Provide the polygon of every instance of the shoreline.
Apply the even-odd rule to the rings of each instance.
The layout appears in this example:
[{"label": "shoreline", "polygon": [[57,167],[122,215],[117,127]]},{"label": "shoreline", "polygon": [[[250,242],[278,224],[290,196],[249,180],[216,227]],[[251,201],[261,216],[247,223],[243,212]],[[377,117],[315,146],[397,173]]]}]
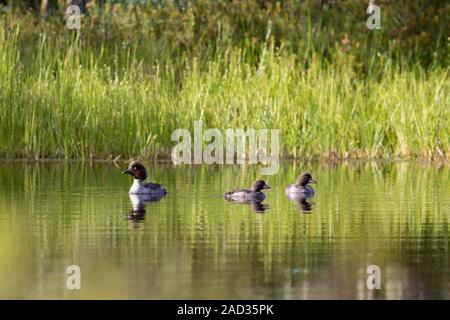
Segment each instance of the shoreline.
[{"label": "shoreline", "polygon": [[[139,159],[139,161],[150,163],[170,164],[176,166],[186,165],[195,166],[201,166],[205,165],[210,166],[240,166],[261,165],[260,163],[254,164],[244,163],[246,164],[225,164],[227,163],[219,164],[204,164],[206,163],[198,164],[193,163],[189,164],[174,164],[170,158],[156,158],[134,157],[136,158],[124,159],[104,159],[100,158],[92,159],[73,159],[51,158],[34,159],[20,158],[0,158],[0,163],[6,163],[10,162],[21,163],[88,163],[107,163],[118,164],[127,163],[133,160]],[[282,164],[287,162],[298,163],[317,163],[322,164],[326,163],[331,164],[354,163],[412,163],[430,165],[450,165],[450,159],[444,159],[446,158],[432,160],[415,158],[349,158],[339,159],[319,157],[310,158],[306,157],[299,158],[287,157],[283,157],[279,159],[279,163]]]}]

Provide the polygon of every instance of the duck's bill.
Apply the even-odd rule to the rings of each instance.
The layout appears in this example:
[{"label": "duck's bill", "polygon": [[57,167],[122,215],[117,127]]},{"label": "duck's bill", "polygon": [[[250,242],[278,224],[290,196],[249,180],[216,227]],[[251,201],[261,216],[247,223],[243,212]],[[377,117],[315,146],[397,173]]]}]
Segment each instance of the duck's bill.
[{"label": "duck's bill", "polygon": [[271,187],[269,185],[265,184],[263,188],[264,189],[270,189]]},{"label": "duck's bill", "polygon": [[317,182],[313,179],[311,178],[309,181],[309,183],[312,183],[317,184]]},{"label": "duck's bill", "polygon": [[128,174],[132,175],[132,172],[128,169],[126,169],[122,171],[122,174]]}]

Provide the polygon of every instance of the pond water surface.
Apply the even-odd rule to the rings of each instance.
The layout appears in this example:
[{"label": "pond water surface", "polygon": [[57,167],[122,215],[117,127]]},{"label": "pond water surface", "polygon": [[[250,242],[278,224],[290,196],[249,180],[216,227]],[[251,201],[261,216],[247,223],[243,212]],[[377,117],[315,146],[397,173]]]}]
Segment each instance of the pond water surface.
[{"label": "pond water surface", "polygon": [[[132,178],[120,173],[126,165],[55,162],[38,163],[0,162],[0,298],[76,299],[107,298],[168,299],[378,299],[450,299],[449,223],[450,209],[449,165],[436,166],[417,163],[345,163],[334,165],[323,163],[283,163],[277,175],[263,177],[272,189],[265,191],[266,199],[262,205],[234,204],[225,201],[217,195],[232,188],[249,186],[258,176],[258,169],[253,166],[173,166],[169,164],[144,163],[151,179],[165,186],[170,193],[162,200],[133,208],[128,192]],[[315,197],[296,202],[287,200],[283,188],[304,171],[310,171],[317,182]],[[66,289],[66,267],[77,264],[81,271],[81,290]],[[367,289],[367,268],[371,265],[380,266],[381,290]]]}]

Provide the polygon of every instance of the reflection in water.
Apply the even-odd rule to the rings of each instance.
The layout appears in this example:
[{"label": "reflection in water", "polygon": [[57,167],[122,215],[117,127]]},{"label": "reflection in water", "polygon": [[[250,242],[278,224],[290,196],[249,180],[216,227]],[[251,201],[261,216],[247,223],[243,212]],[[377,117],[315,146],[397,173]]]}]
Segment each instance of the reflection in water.
[{"label": "reflection in water", "polygon": [[292,194],[287,193],[286,196],[291,201],[296,203],[298,211],[304,213],[310,213],[312,210],[312,203],[307,200],[315,195],[313,194],[309,194],[311,195],[306,194],[302,194],[298,195]]},{"label": "reflection in water", "polygon": [[260,201],[255,201],[235,200],[225,200],[228,202],[237,205],[248,205],[252,211],[253,211],[257,213],[262,213],[266,211],[269,207],[269,205],[265,204],[264,204]]},{"label": "reflection in water", "polygon": [[297,204],[297,207],[300,212],[309,213],[310,213],[312,209],[312,205],[311,203],[307,201],[307,197],[300,197],[296,200]]},{"label": "reflection in water", "polygon": [[[351,162],[329,166],[325,163],[282,163],[278,174],[270,177],[271,192],[266,194],[270,209],[263,214],[249,214],[250,209],[260,212],[268,208],[261,203],[235,205],[213,196],[222,193],[226,185],[243,185],[250,179],[256,179],[259,173],[257,166],[179,166],[145,163],[149,175],[166,186],[170,196],[154,203],[128,197],[129,180],[122,176],[119,169],[107,163],[0,163],[0,298],[60,298],[213,299],[358,299],[450,299],[449,225],[450,191],[448,186],[450,167],[403,163]],[[284,195],[284,189],[298,172],[314,171],[314,178],[320,181],[313,199],[296,199],[294,204]],[[82,290],[65,290],[67,265],[79,264],[82,274]],[[379,265],[381,272],[381,290],[367,290],[367,269],[368,265]],[[124,220],[124,213],[130,211],[130,199],[134,217],[138,222]],[[298,211],[307,212],[311,209],[315,214],[299,215]]]},{"label": "reflection in water", "polygon": [[250,205],[251,208],[254,212],[261,213],[265,211],[269,208],[269,206],[260,202],[252,202]]},{"label": "reflection in water", "polygon": [[158,201],[164,197],[164,195],[144,194],[132,194],[130,193],[129,195],[132,206],[132,210],[128,216],[129,221],[138,222],[145,220],[145,212],[146,214],[145,205],[146,203]]}]

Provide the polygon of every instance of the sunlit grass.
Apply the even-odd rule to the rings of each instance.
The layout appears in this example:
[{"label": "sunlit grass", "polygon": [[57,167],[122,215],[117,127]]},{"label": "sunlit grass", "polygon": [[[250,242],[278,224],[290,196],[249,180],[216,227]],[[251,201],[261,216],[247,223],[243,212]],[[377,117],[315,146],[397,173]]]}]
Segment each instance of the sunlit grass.
[{"label": "sunlit grass", "polygon": [[[306,52],[303,58],[271,38],[272,24],[267,25],[265,40],[252,44],[231,45],[224,48],[222,43],[199,49],[197,55],[172,55],[171,46],[154,46],[151,41],[134,45],[132,41],[111,47],[100,41],[97,46],[86,40],[90,35],[77,36],[65,30],[59,34],[49,30],[32,37],[31,47],[24,46],[31,28],[25,18],[8,30],[0,25],[0,157],[17,158],[94,158],[167,157],[175,142],[171,142],[171,133],[178,128],[192,129],[194,120],[203,120],[203,128],[280,129],[282,156],[305,157],[409,158],[450,159],[450,89],[447,68],[438,64],[425,68],[419,64],[394,63],[388,56],[406,56],[394,47],[389,49],[389,55],[370,54],[369,48],[359,50],[367,55],[367,66],[355,63],[356,56],[337,47],[324,49],[311,33],[303,42]],[[324,51],[331,59],[323,60]],[[146,54],[154,58],[142,58]]]}]

